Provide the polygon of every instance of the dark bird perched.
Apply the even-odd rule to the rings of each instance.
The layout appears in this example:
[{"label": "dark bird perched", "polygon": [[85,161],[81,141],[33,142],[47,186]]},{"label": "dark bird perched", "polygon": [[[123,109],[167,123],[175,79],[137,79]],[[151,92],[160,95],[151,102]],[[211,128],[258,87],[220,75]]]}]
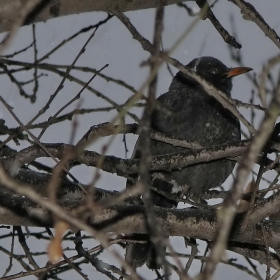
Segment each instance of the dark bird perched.
[{"label": "dark bird perched", "polygon": [[[198,82],[180,71],[174,77],[167,93],[160,96],[157,100],[161,108],[154,110],[151,120],[151,128],[165,134],[166,136],[198,143],[204,147],[208,147],[223,144],[234,141],[240,140],[241,136],[239,120],[230,112],[226,109],[214,98],[208,94]],[[161,172],[169,180],[153,179],[153,187],[157,189],[163,189],[166,191],[174,192],[173,186],[169,182],[174,181],[179,188],[184,193],[191,193],[198,197],[201,195],[202,191],[219,186],[226,180],[231,173],[235,165],[235,162],[227,159],[218,160],[194,165],[170,172]],[[189,68],[227,95],[230,96],[232,87],[232,78],[238,75],[248,72],[253,69],[246,67],[228,68],[222,62],[212,57],[200,57],[191,61],[187,66]],[[146,261],[149,268],[158,268],[155,258],[155,253],[150,242],[143,244],[128,244],[126,251],[126,260],[136,268],[142,266]],[[152,155],[163,155],[183,151],[185,148],[173,146],[159,141],[151,140],[151,148],[150,150]],[[170,200],[153,191],[152,194],[155,205],[163,207],[173,207],[178,204],[174,201]],[[134,157],[139,158],[141,154],[136,145]],[[167,109],[171,114],[166,113]]]}]

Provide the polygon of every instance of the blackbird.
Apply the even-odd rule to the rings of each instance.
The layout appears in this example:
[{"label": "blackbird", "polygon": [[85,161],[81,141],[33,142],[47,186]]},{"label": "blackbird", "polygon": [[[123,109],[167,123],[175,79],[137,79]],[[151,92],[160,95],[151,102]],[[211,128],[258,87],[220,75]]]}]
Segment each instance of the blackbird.
[{"label": "blackbird", "polygon": [[[152,114],[151,121],[151,128],[164,134],[169,137],[199,143],[201,146],[206,147],[223,144],[234,141],[240,140],[241,136],[239,120],[229,111],[222,106],[219,102],[205,91],[202,85],[192,78],[179,71],[173,79],[168,92],[162,95],[157,99],[158,105]],[[161,179],[156,179],[152,180],[153,188],[163,190],[174,194],[175,189],[186,194],[192,194],[198,197],[201,195],[202,191],[219,186],[226,180],[231,173],[235,165],[235,162],[227,159],[222,159],[205,163],[201,163],[169,172],[161,172],[163,178],[168,178],[167,180]],[[232,78],[253,69],[246,67],[227,68],[222,62],[215,58],[211,57],[201,57],[194,59],[186,66],[199,75],[225,94],[230,96],[232,87]],[[148,267],[152,269],[159,268],[155,256],[155,251],[152,244],[148,241],[147,243],[137,244],[128,244],[126,250],[126,259],[134,268],[141,267],[146,261]],[[151,155],[162,155],[180,152],[186,148],[178,147],[151,139],[150,146]],[[156,206],[167,207],[173,207],[178,204],[174,201],[167,198],[152,190],[153,201]],[[136,143],[134,158],[140,158],[141,153],[137,148]],[[169,182],[175,182],[176,188],[171,183]]]}]

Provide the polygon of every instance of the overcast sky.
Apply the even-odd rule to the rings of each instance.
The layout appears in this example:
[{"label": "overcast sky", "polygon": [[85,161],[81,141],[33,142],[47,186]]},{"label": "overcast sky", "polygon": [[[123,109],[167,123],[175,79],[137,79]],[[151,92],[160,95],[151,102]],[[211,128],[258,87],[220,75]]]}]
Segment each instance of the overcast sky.
[{"label": "overcast sky", "polygon": [[[118,19],[113,18],[106,24],[100,27],[84,53],[78,61],[76,65],[92,67],[98,69],[109,63],[103,73],[114,78],[123,80],[137,89],[141,87],[148,75],[149,69],[139,65],[149,57],[149,53],[143,51],[140,45],[131,35]],[[215,6],[213,11],[224,27],[232,34],[232,26],[230,21],[232,17],[238,35],[237,40],[242,46],[241,53],[245,66],[252,67],[255,73],[259,73],[264,63],[279,52],[277,48],[254,23],[246,21],[242,18],[238,8],[228,1],[220,1]],[[186,64],[195,57],[202,56],[214,56],[230,67],[238,65],[231,60],[228,47],[208,20],[199,21],[193,30],[174,51],[171,56]],[[36,24],[37,45],[40,57],[50,50],[60,42],[82,28],[96,23],[107,16],[104,12],[83,14],[63,17]],[[37,101],[35,105],[28,100],[19,95],[17,87],[9,81],[8,77],[0,76],[1,94],[24,123],[28,122],[46,102],[56,89],[62,78],[49,73],[47,77],[41,77]],[[174,5],[166,8],[165,15],[163,38],[163,45],[166,50],[170,49],[177,40],[196,18],[188,16],[184,10]],[[280,35],[280,2],[269,0],[255,0],[251,2],[271,27]],[[58,64],[71,64],[74,59],[89,36],[89,32],[78,37],[52,56],[47,62]],[[152,40],[155,9],[126,13],[141,34],[148,39]],[[108,82],[100,77],[96,77],[91,84],[96,89],[107,95],[118,103],[122,103],[131,96],[131,92],[113,83]],[[75,137],[75,141],[79,140],[92,125],[113,120],[116,113],[111,112],[79,116],[78,130]],[[67,82],[57,98],[48,111],[38,120],[43,121],[53,114],[64,104],[77,94],[82,87],[74,83]],[[71,131],[71,122],[49,128],[41,140],[45,142],[69,142]],[[235,79],[233,84],[232,97],[248,103],[251,97],[252,84],[244,75]],[[22,27],[12,44],[5,53],[12,53],[32,43],[32,30],[31,26]],[[97,187],[120,190],[125,187],[125,180],[107,173],[103,173]],[[238,279],[239,275],[243,279],[254,279],[234,268],[225,267],[220,265],[215,279]],[[80,107],[89,108],[96,108],[109,105],[105,101],[86,91],[82,95]],[[157,96],[167,91],[172,78],[164,64],[159,73]],[[83,183],[89,183],[92,179],[95,170],[83,167],[73,168],[73,174]],[[107,153],[120,157],[125,157],[125,151],[121,136],[117,137]],[[17,123],[10,117],[6,109],[0,103],[0,116],[6,120],[6,124],[10,127],[16,127]],[[33,51],[31,50],[16,58],[23,61],[33,61],[34,57]],[[178,239],[173,238],[171,242],[177,250],[182,252],[183,244],[182,238]],[[99,152],[108,139],[104,139],[88,148]],[[98,273],[93,268],[88,272],[95,279],[106,279]],[[32,77],[32,73],[21,73],[17,77],[24,81]],[[132,151],[136,137],[128,136],[130,154]],[[7,265],[8,257],[4,255],[0,265],[3,272]],[[77,274],[72,272],[67,274],[67,279],[77,279]],[[250,110],[241,109],[242,113],[249,118]],[[144,270],[146,279],[156,276]],[[79,74],[85,81],[89,79],[91,75]],[[2,244],[0,239],[0,245],[9,249],[9,243]],[[195,4],[188,4],[192,9],[197,10]],[[75,102],[68,111],[77,107]],[[171,66],[173,73],[178,71]],[[257,98],[254,103],[260,104]],[[134,121],[127,118],[128,123]],[[88,243],[89,247],[93,247],[92,243]],[[13,271],[20,268],[14,266]],[[193,270],[194,275],[199,270]],[[51,164],[50,160],[43,161]],[[42,259],[43,266],[46,259]],[[198,262],[195,269],[199,269]],[[28,90],[32,91],[31,84]],[[140,114],[140,109],[135,111]],[[28,144],[23,144],[20,149]],[[226,184],[230,185],[230,179]],[[16,249],[20,250],[19,244]],[[261,114],[257,120],[262,118]]]}]

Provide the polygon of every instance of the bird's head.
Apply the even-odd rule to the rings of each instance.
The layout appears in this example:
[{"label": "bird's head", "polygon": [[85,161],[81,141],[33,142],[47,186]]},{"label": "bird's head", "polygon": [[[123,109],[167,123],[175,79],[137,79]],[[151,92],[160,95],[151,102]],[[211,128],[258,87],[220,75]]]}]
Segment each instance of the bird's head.
[{"label": "bird's head", "polygon": [[[216,87],[216,88],[229,95],[232,87],[232,78],[234,77],[252,70],[252,68],[247,67],[243,67],[229,68],[222,63],[222,62],[215,58],[211,57],[200,57],[192,60],[187,66],[189,68]],[[183,74],[182,72],[178,72],[175,77],[176,77],[183,82],[185,81],[186,83],[193,82],[197,83],[197,82]]]}]

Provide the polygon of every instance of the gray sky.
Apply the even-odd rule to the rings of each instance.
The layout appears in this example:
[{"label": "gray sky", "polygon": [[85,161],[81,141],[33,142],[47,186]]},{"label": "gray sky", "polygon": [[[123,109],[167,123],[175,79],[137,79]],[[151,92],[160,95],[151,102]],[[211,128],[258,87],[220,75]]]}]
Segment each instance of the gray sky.
[{"label": "gray sky", "polygon": [[[131,35],[118,19],[114,18],[105,25],[100,27],[84,53],[78,61],[77,65],[88,66],[98,69],[109,62],[109,67],[105,69],[103,73],[116,79],[120,79],[139,89],[150,71],[147,67],[140,67],[141,63],[149,57],[148,53],[142,50],[140,45]],[[237,41],[242,44],[241,53],[244,59],[245,66],[252,67],[258,74],[264,63],[279,52],[277,48],[263,33],[255,24],[244,20],[237,7],[227,1],[219,1],[212,10],[225,28],[232,34],[231,17],[233,17],[238,36]],[[195,57],[207,55],[216,57],[229,66],[237,66],[231,60],[228,48],[210,22],[206,20],[200,22],[171,55],[182,63],[186,64]],[[86,26],[93,24],[106,17],[105,13],[88,13],[64,17],[37,24],[36,29],[38,49],[38,57],[43,55],[64,39]],[[35,106],[18,94],[17,88],[5,76],[0,76],[1,94],[24,123],[28,122],[46,102],[51,94],[55,91],[62,78],[49,73],[49,77],[40,78],[40,88]],[[175,6],[169,6],[165,11],[166,15],[164,24],[163,41],[164,48],[168,50],[195,19],[186,15],[185,11]],[[251,1],[270,26],[280,33],[280,1],[269,1],[255,0]],[[51,57],[47,62],[58,64],[71,64],[90,34],[86,33],[71,42]],[[125,13],[144,37],[152,40],[155,9]],[[91,84],[96,89],[107,95],[118,103],[122,103],[131,96],[130,92],[115,84],[96,77]],[[107,112],[80,116],[78,118],[79,125],[75,138],[75,142],[79,140],[92,125],[112,120],[117,113]],[[67,82],[50,108],[39,120],[43,121],[53,114],[64,104],[77,94],[81,87],[74,83]],[[45,142],[69,142],[71,131],[71,122],[61,125],[56,125],[48,129],[41,141]],[[251,96],[252,85],[244,75],[235,79],[232,93],[232,97],[248,103]],[[21,28],[12,44],[5,53],[11,53],[25,47],[32,42],[32,30],[31,26]],[[107,173],[103,173],[97,185],[102,188],[121,190],[125,185],[125,180]],[[244,279],[253,279],[246,274],[225,266],[221,265],[216,274],[216,279],[236,279],[239,275]],[[82,94],[81,107],[90,108],[97,108],[101,106],[109,106],[106,102],[87,91]],[[164,64],[159,73],[159,79],[157,93],[159,95],[167,91],[172,79]],[[94,173],[94,169],[82,167],[73,168],[73,174],[84,183],[91,182]],[[125,157],[125,152],[121,137],[117,137],[107,153],[121,157]],[[7,126],[12,127],[18,126],[3,106],[0,104],[0,116],[5,118]],[[16,58],[23,61],[33,61],[33,51],[29,51]],[[88,148],[99,152],[101,148],[109,139],[105,138]],[[182,240],[172,238],[172,244],[176,250],[182,250]],[[92,268],[88,272],[95,279],[106,279]],[[131,153],[136,138],[128,135],[129,149]],[[17,76],[23,81],[32,77],[31,73],[22,73]],[[6,268],[8,256],[4,256],[1,262],[2,272]],[[156,276],[143,269],[146,280]],[[67,274],[67,279],[76,279],[77,275],[72,272]],[[242,114],[249,118],[250,110],[241,109]],[[83,73],[82,77],[86,82],[91,76]],[[243,258],[239,258],[240,262],[246,264]],[[16,149],[21,149],[27,145],[24,144]],[[173,73],[178,71],[171,66]],[[261,119],[263,115],[259,115],[256,120]],[[76,108],[77,102],[70,107]],[[52,160],[43,160],[50,164]],[[257,98],[254,103],[260,104]],[[195,267],[199,270],[199,262]],[[231,179],[225,184],[230,185]],[[195,5],[187,4],[197,9]],[[92,241],[87,246],[92,247]],[[17,271],[16,265],[12,271]],[[32,85],[28,89],[32,92]],[[46,259],[42,259],[43,266]],[[134,121],[127,118],[128,122]]]}]

